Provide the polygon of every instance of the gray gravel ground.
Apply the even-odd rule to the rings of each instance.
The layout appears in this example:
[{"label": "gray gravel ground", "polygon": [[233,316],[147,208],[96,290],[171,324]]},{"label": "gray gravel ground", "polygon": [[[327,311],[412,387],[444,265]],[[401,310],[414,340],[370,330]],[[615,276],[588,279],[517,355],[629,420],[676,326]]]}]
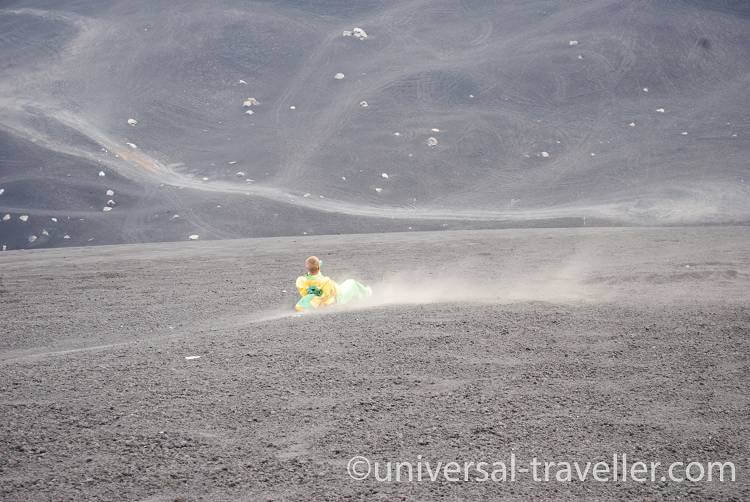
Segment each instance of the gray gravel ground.
[{"label": "gray gravel ground", "polygon": [[[746,227],[654,229],[549,229],[336,236],[117,246],[0,253],[0,500],[329,500],[644,499],[745,500],[749,499],[750,357],[750,230]],[[736,482],[533,482],[528,472],[513,482],[382,482],[349,478],[347,460],[358,454],[378,462],[395,461],[507,461],[513,451],[522,463],[534,456],[546,461],[601,461],[623,452],[634,461],[730,461],[736,464]],[[324,258],[325,272],[336,278],[358,277],[382,291],[367,308],[300,317],[287,314],[303,258],[312,252]]]}]

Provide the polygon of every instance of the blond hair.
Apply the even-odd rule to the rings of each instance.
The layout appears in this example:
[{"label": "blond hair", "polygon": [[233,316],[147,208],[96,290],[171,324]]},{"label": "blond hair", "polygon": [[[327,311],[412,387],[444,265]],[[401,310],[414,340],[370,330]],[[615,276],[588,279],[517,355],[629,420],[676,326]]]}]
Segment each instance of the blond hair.
[{"label": "blond hair", "polygon": [[305,266],[309,273],[314,274],[319,272],[321,263],[320,259],[315,256],[309,256],[305,261]]}]

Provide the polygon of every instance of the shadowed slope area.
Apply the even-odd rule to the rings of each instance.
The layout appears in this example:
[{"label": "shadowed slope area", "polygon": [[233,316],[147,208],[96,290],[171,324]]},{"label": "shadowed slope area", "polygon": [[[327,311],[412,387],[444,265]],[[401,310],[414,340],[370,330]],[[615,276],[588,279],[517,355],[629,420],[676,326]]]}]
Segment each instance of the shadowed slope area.
[{"label": "shadowed slope area", "polygon": [[[92,231],[95,243],[174,239],[291,234],[317,231],[340,219],[363,231],[405,229],[419,222],[437,228],[446,222],[529,225],[540,220],[587,217],[615,223],[648,224],[748,221],[750,194],[747,184],[748,125],[743,93],[749,82],[750,17],[744,2],[618,2],[599,0],[591,2],[255,2],[34,2],[6,2],[0,13],[0,122],[4,145],[33,140],[42,151],[5,146],[0,154],[0,211],[14,221],[22,214],[47,218],[51,206],[64,213],[130,220]],[[41,230],[0,224],[0,241],[13,247],[86,243],[80,228],[62,228],[72,239],[53,237],[27,242]],[[173,203],[163,193],[182,189],[179,206],[186,223],[176,231],[167,220],[144,228],[143,220]],[[101,168],[144,195],[134,204],[105,194],[111,178],[96,179]],[[68,174],[60,155],[78,160],[78,172]],[[342,35],[356,27],[364,28],[367,38]],[[392,221],[390,226],[373,227],[372,219]]]}]

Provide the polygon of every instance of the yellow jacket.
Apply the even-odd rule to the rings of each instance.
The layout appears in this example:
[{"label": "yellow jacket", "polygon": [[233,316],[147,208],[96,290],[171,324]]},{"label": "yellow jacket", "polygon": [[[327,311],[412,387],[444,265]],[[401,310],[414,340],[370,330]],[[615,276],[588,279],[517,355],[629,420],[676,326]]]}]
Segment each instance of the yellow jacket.
[{"label": "yellow jacket", "polygon": [[316,308],[333,304],[336,302],[337,287],[337,283],[328,277],[319,272],[315,275],[308,274],[298,277],[296,281],[296,287],[301,297],[310,294],[308,288],[314,287],[321,291],[322,295],[314,297],[311,302],[312,306]]}]

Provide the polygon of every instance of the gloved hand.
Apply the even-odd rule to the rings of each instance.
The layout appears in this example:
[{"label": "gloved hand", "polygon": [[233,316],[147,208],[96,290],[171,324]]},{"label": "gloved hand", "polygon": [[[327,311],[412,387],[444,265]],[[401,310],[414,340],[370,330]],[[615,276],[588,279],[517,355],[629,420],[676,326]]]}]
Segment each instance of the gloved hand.
[{"label": "gloved hand", "polygon": [[315,286],[309,286],[307,289],[307,294],[312,294],[318,296],[322,296],[323,292],[322,289],[319,288]]}]

